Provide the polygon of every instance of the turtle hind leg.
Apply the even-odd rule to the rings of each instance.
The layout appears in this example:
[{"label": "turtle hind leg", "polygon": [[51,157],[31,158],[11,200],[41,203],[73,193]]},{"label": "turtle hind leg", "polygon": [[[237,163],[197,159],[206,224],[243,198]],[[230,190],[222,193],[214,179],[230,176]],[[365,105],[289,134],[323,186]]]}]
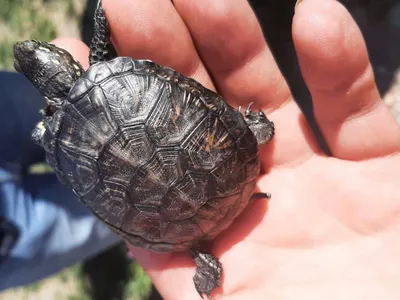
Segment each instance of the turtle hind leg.
[{"label": "turtle hind leg", "polygon": [[[246,110],[244,114],[245,121],[246,121],[250,129],[255,136],[259,145],[264,144],[271,140],[275,134],[275,130],[274,123],[267,118],[265,114],[261,110],[258,112],[252,111],[250,108],[252,104],[250,104]],[[239,110],[240,112],[240,107]]]},{"label": "turtle hind leg", "polygon": [[195,287],[200,296],[204,299],[204,295],[208,299],[212,299],[211,292],[216,288],[220,286],[220,281],[222,270],[222,266],[218,259],[210,253],[206,253],[202,252],[199,248],[189,250],[197,266],[195,275],[194,275],[193,279]]},{"label": "turtle hind leg", "polygon": [[103,1],[99,0],[98,5],[95,12],[94,21],[94,35],[91,42],[90,46],[89,59],[89,64],[92,65],[98,62],[111,60],[117,56],[117,53],[115,49],[112,44],[110,37],[111,34],[108,21],[106,17],[104,9],[102,7],[102,2]]}]

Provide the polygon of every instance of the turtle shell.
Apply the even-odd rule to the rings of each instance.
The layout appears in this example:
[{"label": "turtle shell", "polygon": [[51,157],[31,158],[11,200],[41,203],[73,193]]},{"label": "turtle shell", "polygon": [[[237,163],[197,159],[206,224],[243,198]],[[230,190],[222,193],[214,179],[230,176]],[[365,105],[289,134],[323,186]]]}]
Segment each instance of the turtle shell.
[{"label": "turtle shell", "polygon": [[248,127],[240,112],[229,106],[220,96],[193,80],[171,69],[160,66],[148,60],[135,60],[125,57],[119,57],[109,61],[95,64],[77,81],[63,105],[52,117],[44,121],[45,131],[43,145],[47,153],[47,159],[62,182],[72,188],[79,199],[112,229],[134,245],[160,252],[186,250],[199,241],[210,240],[227,227],[246,206],[252,194],[259,171],[258,145],[255,137]]}]

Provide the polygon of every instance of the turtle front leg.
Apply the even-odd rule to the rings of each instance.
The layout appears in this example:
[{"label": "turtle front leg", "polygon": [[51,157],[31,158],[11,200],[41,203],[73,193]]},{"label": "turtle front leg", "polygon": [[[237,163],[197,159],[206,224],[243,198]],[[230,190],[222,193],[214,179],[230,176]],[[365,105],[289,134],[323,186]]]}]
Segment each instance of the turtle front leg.
[{"label": "turtle front leg", "polygon": [[38,145],[43,147],[42,140],[44,134],[46,130],[45,126],[43,121],[39,121],[36,125],[32,132],[31,137],[34,142]]},{"label": "turtle front leg", "polygon": [[92,65],[98,62],[103,61],[108,61],[118,56],[115,49],[113,46],[110,38],[111,34],[108,21],[106,17],[104,9],[102,7],[102,2],[103,1],[99,0],[98,5],[95,12],[94,23],[94,35],[91,42],[90,46],[89,59],[89,64]]},{"label": "turtle front leg", "polygon": [[204,299],[204,295],[208,299],[212,299],[211,292],[216,288],[220,286],[220,281],[222,270],[222,266],[218,259],[210,253],[206,253],[202,252],[199,248],[189,250],[197,266],[195,275],[194,275],[193,279],[195,287],[200,296]]}]

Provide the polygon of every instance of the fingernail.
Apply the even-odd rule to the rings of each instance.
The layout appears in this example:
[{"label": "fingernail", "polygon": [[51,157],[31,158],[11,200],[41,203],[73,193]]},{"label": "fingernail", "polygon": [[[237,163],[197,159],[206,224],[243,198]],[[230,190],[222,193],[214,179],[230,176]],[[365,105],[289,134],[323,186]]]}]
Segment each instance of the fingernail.
[{"label": "fingernail", "polygon": [[135,258],[134,254],[130,251],[127,252],[127,257],[132,260],[136,259]]},{"label": "fingernail", "polygon": [[295,9],[296,8],[300,5],[303,0],[297,0],[295,5]]}]

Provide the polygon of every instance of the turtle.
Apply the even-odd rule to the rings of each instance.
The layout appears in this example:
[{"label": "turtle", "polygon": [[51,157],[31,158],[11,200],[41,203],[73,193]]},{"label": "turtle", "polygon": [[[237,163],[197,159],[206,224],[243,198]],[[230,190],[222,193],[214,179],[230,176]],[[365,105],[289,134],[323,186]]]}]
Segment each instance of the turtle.
[{"label": "turtle", "polygon": [[18,41],[14,46],[14,68],[26,76],[45,98],[46,104],[41,113],[43,117],[32,130],[32,139],[44,149],[47,161],[61,182],[72,190],[78,199],[113,231],[130,244],[157,252],[171,252],[186,251],[190,253],[197,267],[193,279],[195,288],[201,297],[211,298],[211,292],[220,285],[222,265],[209,249],[213,240],[230,225],[237,216],[255,199],[272,197],[269,193],[254,193],[256,181],[260,171],[259,146],[270,141],[275,133],[274,123],[261,111],[253,111],[250,105],[244,112],[230,105],[218,94],[192,79],[170,68],[149,60],[118,56],[111,41],[111,32],[105,12],[100,0],[95,12],[95,29],[90,47],[89,66],[87,70],[65,50],[50,43],[33,40]]}]

